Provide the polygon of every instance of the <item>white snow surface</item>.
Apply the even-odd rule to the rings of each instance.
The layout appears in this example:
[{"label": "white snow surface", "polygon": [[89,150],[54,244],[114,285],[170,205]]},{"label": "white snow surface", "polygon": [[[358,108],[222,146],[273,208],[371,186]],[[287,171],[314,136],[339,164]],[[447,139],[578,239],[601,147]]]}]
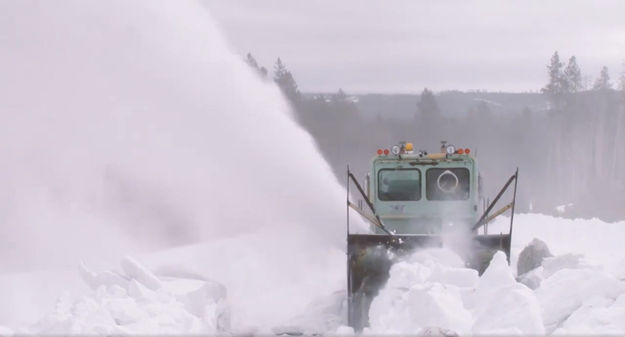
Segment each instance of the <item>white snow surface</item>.
[{"label": "white snow surface", "polygon": [[[535,335],[544,333],[540,306],[533,292],[525,286],[516,282],[503,253],[496,254],[484,274],[479,278],[476,271],[464,268],[461,260],[450,250],[440,249],[417,252],[405,262],[395,264],[391,269],[391,276],[385,287],[373,301],[370,311],[370,333],[394,333],[405,334],[425,331],[434,327],[452,331],[460,335],[509,334]],[[435,258],[442,255],[448,255],[446,259]]]},{"label": "white snow surface", "polygon": [[[59,288],[56,302],[47,297],[36,304],[47,309],[31,324],[16,326],[0,321],[3,333],[89,333],[128,334],[166,332],[171,333],[266,333],[295,332],[307,334],[352,334],[345,321],[344,269],[327,270],[327,284],[309,278],[309,269],[318,270],[329,261],[324,260],[290,261],[297,266],[292,273],[266,274],[261,268],[264,259],[275,257],[270,253],[250,254],[246,250],[256,250],[263,244],[242,236],[147,254],[134,259],[124,258],[119,269],[95,272],[83,265],[78,268],[78,273],[89,290],[75,293],[71,288]],[[533,272],[538,286],[533,290],[516,280],[514,265],[509,266],[503,253],[496,254],[483,275],[464,267],[464,263],[451,249],[441,248],[417,251],[392,267],[390,279],[372,303],[370,310],[370,326],[364,333],[373,335],[395,333],[479,335],[625,334],[625,283],[618,275],[620,269],[613,269],[579,253],[565,253],[555,244],[552,250],[555,256],[547,259]],[[516,217],[516,238],[512,247],[521,247],[531,241],[529,230],[535,225],[546,229],[541,238],[547,242],[574,240],[579,234],[571,230],[571,223],[593,223],[592,238],[610,234],[616,224],[590,220],[569,220],[533,214],[523,214]],[[245,307],[247,296],[266,303],[269,309],[274,305],[292,307],[290,316],[269,327],[254,324],[255,306]],[[240,250],[239,258],[234,260],[236,272],[225,273],[205,267],[218,261],[220,252],[236,255],[236,249]],[[267,292],[259,295],[254,288],[246,288],[247,278],[229,279],[234,275],[262,274]],[[305,306],[289,305],[288,298],[298,295],[302,290],[326,295],[317,297]],[[608,241],[591,256],[603,256],[600,250],[623,251],[617,241]],[[38,292],[33,287],[37,275],[23,285],[12,283],[15,290]],[[324,258],[344,262],[345,256],[338,250]],[[590,244],[568,247],[591,253]],[[0,296],[11,277],[7,275],[0,282]],[[304,243],[286,239],[285,244],[305,247]],[[24,305],[18,297],[10,297],[11,302]],[[513,248],[512,260],[516,259],[520,249]],[[55,279],[51,278],[38,280],[41,285]],[[16,279],[23,281],[28,277],[19,274]],[[236,242],[247,243],[244,247],[236,246]]]},{"label": "white snow surface", "polygon": [[130,258],[125,258],[121,262],[123,273],[117,273],[110,271],[95,273],[82,266],[80,270],[84,280],[94,291],[89,295],[73,298],[69,295],[61,297],[57,300],[53,310],[36,324],[18,331],[19,334],[75,334],[86,335],[90,334],[107,335],[152,334],[177,334],[222,333],[230,330],[230,313],[226,298],[226,288],[217,283],[207,280],[164,278],[160,279]]}]

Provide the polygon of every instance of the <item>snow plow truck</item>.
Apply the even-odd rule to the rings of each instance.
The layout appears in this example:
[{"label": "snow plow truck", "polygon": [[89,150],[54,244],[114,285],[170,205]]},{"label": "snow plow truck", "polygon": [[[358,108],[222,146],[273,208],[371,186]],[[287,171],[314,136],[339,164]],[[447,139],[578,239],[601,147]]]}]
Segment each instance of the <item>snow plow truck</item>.
[{"label": "snow plow truck", "polygon": [[[440,152],[428,153],[422,150],[417,151],[412,143],[402,141],[390,149],[379,149],[371,162],[370,172],[365,176],[362,186],[347,167],[347,223],[348,323],[357,333],[369,325],[368,313],[371,302],[388,280],[390,268],[394,263],[415,250],[428,247],[449,247],[463,257],[467,266],[475,269],[481,274],[488,265],[494,253],[499,250],[503,251],[509,259],[518,174],[518,169],[507,181],[492,201],[487,202],[482,195],[482,180],[479,174],[476,159],[468,148],[458,148],[446,142],[442,142]],[[509,232],[488,234],[488,222],[510,210]],[[350,209],[354,210],[368,222],[370,227],[367,233],[350,233]],[[502,197],[512,185],[512,201],[493,211]],[[350,192],[360,198],[355,204],[350,199]]]}]

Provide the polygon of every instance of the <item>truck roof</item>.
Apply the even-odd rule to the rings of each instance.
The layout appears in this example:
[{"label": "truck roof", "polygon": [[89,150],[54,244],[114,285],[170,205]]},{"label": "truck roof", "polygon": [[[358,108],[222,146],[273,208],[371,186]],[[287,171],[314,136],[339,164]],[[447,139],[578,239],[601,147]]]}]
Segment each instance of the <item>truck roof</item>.
[{"label": "truck roof", "polygon": [[450,163],[455,162],[460,162],[464,161],[475,162],[475,158],[473,156],[464,154],[453,154],[449,155],[441,153],[429,154],[425,155],[419,154],[412,154],[409,153],[396,155],[393,154],[377,156],[373,158],[374,164],[382,162],[386,163],[399,162],[413,162],[418,165],[430,164],[435,165],[439,163],[448,162]]}]

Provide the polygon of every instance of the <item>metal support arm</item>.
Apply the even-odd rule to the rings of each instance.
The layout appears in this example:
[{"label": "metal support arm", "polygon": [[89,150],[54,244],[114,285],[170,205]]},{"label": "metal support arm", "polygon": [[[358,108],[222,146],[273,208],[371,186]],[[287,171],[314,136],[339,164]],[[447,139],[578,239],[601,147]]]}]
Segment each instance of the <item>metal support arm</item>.
[{"label": "metal support arm", "polygon": [[[366,195],[364,191],[354,176],[349,170],[349,167],[347,172],[348,178],[352,180],[357,188],[359,192],[370,209],[372,211],[377,222],[373,222],[374,226],[375,225],[388,235],[393,237],[393,234],[389,231],[386,228],[377,214],[373,205]],[[347,199],[348,207],[350,203],[349,198],[349,194]],[[348,181],[348,187],[349,185],[349,179]]]},{"label": "metal support arm", "polygon": [[[480,218],[472,228],[473,231],[479,228],[489,221],[489,214],[499,200],[514,180],[515,181],[513,200],[510,207],[514,213],[514,209],[516,198],[516,188],[517,184],[516,183],[518,176],[518,168],[513,176],[511,176],[503,187],[499,192],[492,202],[485,211]],[[510,227],[510,233],[512,229],[512,223]],[[503,211],[507,210],[505,206]],[[502,212],[496,215],[504,213]]]}]

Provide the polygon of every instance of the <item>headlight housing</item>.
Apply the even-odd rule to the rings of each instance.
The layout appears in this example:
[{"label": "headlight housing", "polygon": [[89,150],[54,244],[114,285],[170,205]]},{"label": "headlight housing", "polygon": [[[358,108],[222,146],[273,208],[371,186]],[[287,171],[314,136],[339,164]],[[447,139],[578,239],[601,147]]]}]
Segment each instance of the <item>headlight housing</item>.
[{"label": "headlight housing", "polygon": [[446,153],[450,155],[455,153],[456,151],[456,149],[454,145],[447,145],[446,149]]},{"label": "headlight housing", "polygon": [[391,150],[392,154],[397,155],[400,153],[400,147],[398,145],[394,145]]}]

